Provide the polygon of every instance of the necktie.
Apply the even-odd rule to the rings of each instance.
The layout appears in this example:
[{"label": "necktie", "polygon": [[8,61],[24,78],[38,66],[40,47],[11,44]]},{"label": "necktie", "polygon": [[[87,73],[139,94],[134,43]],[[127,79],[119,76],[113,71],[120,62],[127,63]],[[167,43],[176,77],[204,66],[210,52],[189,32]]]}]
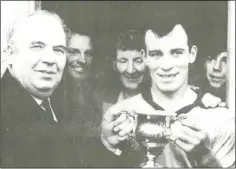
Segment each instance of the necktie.
[{"label": "necktie", "polygon": [[43,121],[48,122],[54,122],[53,115],[52,116],[52,111],[51,111],[48,99],[47,99],[43,100],[43,101],[41,105],[42,106],[44,110],[43,117]]}]

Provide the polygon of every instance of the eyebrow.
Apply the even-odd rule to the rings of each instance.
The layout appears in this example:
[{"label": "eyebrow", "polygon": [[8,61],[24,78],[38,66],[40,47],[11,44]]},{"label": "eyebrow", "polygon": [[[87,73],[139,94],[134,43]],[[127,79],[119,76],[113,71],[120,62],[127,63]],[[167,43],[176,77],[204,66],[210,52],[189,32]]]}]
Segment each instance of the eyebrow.
[{"label": "eyebrow", "polygon": [[159,53],[164,53],[160,50],[151,50],[148,52],[150,56],[150,54]]},{"label": "eyebrow", "polygon": [[[30,45],[33,45],[38,44],[46,46],[47,45],[43,42],[39,41],[34,41],[30,43],[32,44]],[[62,45],[55,45],[57,46],[53,46],[53,48],[62,48],[66,50],[68,49],[66,46]]]},{"label": "eyebrow", "polygon": [[57,45],[52,48],[63,48],[64,50],[68,50],[68,47],[67,47],[63,45]]},{"label": "eyebrow", "polygon": [[93,53],[93,50],[91,49],[89,49],[84,52],[85,53]]},{"label": "eyebrow", "polygon": [[185,51],[185,49],[181,48],[174,48],[176,49],[172,49],[171,52],[178,51]]},{"label": "eyebrow", "polygon": [[80,50],[76,48],[67,48],[69,53],[80,53]]},{"label": "eyebrow", "polygon": [[58,48],[61,49],[66,53],[68,53],[69,52],[68,47],[67,47],[63,45],[55,45],[57,46],[53,46],[53,50],[58,49]]},{"label": "eyebrow", "polygon": [[38,44],[46,46],[44,45],[46,44],[40,41],[35,41],[31,42],[31,45],[35,45]]}]

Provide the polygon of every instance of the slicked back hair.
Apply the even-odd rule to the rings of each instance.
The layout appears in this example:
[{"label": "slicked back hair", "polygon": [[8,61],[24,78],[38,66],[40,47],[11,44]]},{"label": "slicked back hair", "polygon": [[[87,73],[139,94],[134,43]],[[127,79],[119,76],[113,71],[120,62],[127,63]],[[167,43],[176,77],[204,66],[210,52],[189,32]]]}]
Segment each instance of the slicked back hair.
[{"label": "slicked back hair", "polygon": [[19,24],[21,24],[26,21],[32,17],[39,15],[45,16],[49,16],[53,17],[60,22],[61,25],[64,31],[66,38],[66,43],[68,46],[68,39],[70,35],[70,30],[64,23],[64,22],[61,17],[57,14],[53,12],[46,10],[38,10],[34,12],[25,17],[15,21],[10,29],[8,30],[6,42],[7,42],[7,48],[8,48],[10,44],[10,46],[14,45],[15,41],[14,37]]}]

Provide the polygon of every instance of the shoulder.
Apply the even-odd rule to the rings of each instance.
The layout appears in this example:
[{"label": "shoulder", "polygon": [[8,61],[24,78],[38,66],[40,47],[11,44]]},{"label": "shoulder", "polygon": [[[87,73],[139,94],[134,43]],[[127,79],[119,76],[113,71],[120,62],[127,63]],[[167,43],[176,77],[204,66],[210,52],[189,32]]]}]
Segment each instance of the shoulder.
[{"label": "shoulder", "polygon": [[214,119],[217,119],[223,122],[223,121],[234,120],[235,120],[235,112],[230,111],[228,108],[224,107],[217,107],[215,108],[207,109],[207,111],[209,115],[210,116],[214,116]]},{"label": "shoulder", "polygon": [[212,108],[208,109],[200,107],[195,107],[187,114],[188,118],[194,122],[200,124],[198,125],[205,129],[219,130],[224,126],[230,129],[233,128],[234,130],[235,120],[235,115],[234,113],[229,111],[230,110],[224,107],[220,107]]}]

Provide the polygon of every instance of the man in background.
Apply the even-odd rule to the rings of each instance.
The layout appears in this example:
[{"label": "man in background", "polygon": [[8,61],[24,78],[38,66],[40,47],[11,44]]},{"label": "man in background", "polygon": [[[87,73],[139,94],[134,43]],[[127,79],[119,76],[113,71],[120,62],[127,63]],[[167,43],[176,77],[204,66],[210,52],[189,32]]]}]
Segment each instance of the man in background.
[{"label": "man in background", "polygon": [[[61,101],[62,108],[67,115],[65,119],[67,124],[65,128],[68,134],[74,139],[73,144],[78,146],[74,147],[80,159],[74,161],[72,167],[88,167],[92,164],[97,160],[92,158],[96,150],[96,142],[98,142],[100,138],[100,126],[102,117],[101,108],[101,97],[99,89],[98,91],[99,86],[97,81],[96,74],[97,73],[95,68],[94,61],[96,58],[94,49],[95,47],[94,37],[90,32],[84,31],[78,32],[72,31],[68,39],[68,45],[67,62],[64,73],[63,79],[53,97],[54,98],[63,98]],[[83,161],[83,166],[80,165],[79,160]],[[72,157],[73,159],[78,157]]]},{"label": "man in background", "polygon": [[137,30],[132,29],[128,29],[117,36],[115,50],[115,54],[112,59],[113,69],[115,73],[115,78],[116,78],[113,82],[114,85],[110,85],[105,94],[105,98],[103,104],[103,112],[105,112],[109,107],[117,102],[124,100],[138,94],[141,90],[145,72],[146,68],[143,59],[145,55],[144,47],[144,38],[141,32]]}]

